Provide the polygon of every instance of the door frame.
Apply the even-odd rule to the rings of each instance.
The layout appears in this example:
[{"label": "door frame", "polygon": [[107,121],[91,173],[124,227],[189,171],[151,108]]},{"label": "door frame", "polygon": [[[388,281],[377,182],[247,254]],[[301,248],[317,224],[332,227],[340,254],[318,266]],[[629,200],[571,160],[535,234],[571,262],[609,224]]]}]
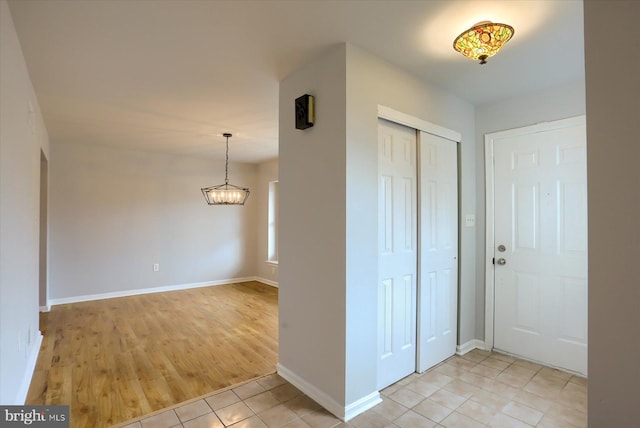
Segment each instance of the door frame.
[{"label": "door frame", "polygon": [[495,226],[494,219],[495,215],[494,206],[495,201],[494,186],[494,140],[543,132],[586,124],[586,115],[581,115],[564,119],[527,126],[491,133],[485,134],[484,138],[485,142],[485,336],[484,345],[486,350],[492,350],[494,343],[494,321],[495,309],[494,305],[495,291],[495,266],[493,262],[493,256],[495,245]]},{"label": "door frame", "polygon": [[40,158],[39,171],[40,175],[39,184],[39,262],[39,283],[38,304],[40,312],[49,312],[51,308],[50,301],[48,269],[49,263],[48,254],[49,240],[49,161],[42,148],[40,151]]},{"label": "door frame", "polygon": [[[378,105],[378,118],[387,120],[420,131],[435,135],[459,144],[461,143],[462,138],[460,133],[404,113],[382,105]],[[429,367],[420,367],[420,361],[421,344],[420,341],[420,321],[423,314],[420,307],[420,285],[421,273],[419,268],[420,252],[420,223],[419,219],[420,207],[420,165],[419,161],[420,147],[420,137],[418,132],[416,143],[417,145],[416,150],[417,184],[418,230],[417,258],[416,262],[418,267],[417,273],[416,288],[417,293],[416,302],[416,372],[421,373],[425,371]],[[459,272],[461,264],[460,255],[460,246],[458,243],[458,270]],[[460,228],[460,205],[458,208],[458,233]],[[459,309],[460,293],[458,293],[458,314],[457,318],[459,319]],[[458,288],[460,283],[460,277],[458,272]],[[460,193],[458,184],[458,198]],[[459,170],[460,172],[460,165],[458,165]]]}]

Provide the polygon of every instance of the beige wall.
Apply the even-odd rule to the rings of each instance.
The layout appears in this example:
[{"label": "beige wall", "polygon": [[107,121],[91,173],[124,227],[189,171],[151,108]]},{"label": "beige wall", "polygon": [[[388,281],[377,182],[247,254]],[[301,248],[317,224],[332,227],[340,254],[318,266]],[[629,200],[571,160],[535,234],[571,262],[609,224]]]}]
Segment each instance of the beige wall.
[{"label": "beige wall", "polygon": [[[52,144],[50,191],[50,298],[55,299],[82,299],[88,296],[250,277],[256,276],[256,222],[261,191],[257,186],[257,165],[230,163],[230,182],[251,188],[251,195],[244,206],[208,206],[199,188],[224,182],[224,162],[87,145],[57,143]],[[153,263],[159,263],[159,272],[153,272]]]},{"label": "beige wall", "polygon": [[640,226],[637,219],[640,208],[640,92],[640,44],[634,32],[640,13],[640,1],[616,1],[604,2],[587,0],[585,4],[585,34],[589,229],[589,426],[594,427],[635,427],[640,423],[639,388],[640,380],[640,264],[638,260],[640,244]]},{"label": "beige wall", "polygon": [[41,149],[47,157],[49,153],[48,137],[7,3],[3,0],[0,3],[0,225],[0,344],[0,404],[24,404],[38,349],[39,267],[39,221],[40,169]]}]

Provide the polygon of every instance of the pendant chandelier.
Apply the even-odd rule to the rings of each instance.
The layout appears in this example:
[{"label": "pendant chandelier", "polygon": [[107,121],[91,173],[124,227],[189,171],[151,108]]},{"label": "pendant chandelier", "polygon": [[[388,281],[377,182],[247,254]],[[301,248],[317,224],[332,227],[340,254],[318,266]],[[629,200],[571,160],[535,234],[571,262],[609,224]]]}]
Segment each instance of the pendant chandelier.
[{"label": "pendant chandelier", "polygon": [[494,23],[487,21],[482,21],[460,34],[454,41],[453,46],[455,50],[470,58],[475,60],[479,59],[481,64],[486,64],[488,58],[496,54],[504,44],[510,40],[514,33],[514,28],[506,24]]},{"label": "pendant chandelier", "polygon": [[223,136],[226,137],[226,150],[225,173],[225,180],[224,184],[203,188],[201,190],[209,205],[244,205],[248,197],[250,192],[248,188],[241,187],[229,184],[228,175],[229,151],[229,138],[233,135],[229,133],[224,133]]}]

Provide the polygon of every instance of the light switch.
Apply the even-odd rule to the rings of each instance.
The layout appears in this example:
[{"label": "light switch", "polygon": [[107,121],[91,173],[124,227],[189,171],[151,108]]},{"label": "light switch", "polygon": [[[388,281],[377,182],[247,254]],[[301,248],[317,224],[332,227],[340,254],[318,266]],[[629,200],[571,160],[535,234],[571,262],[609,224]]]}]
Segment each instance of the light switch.
[{"label": "light switch", "polygon": [[467,214],[465,217],[465,227],[474,227],[475,225],[475,215],[473,214]]}]

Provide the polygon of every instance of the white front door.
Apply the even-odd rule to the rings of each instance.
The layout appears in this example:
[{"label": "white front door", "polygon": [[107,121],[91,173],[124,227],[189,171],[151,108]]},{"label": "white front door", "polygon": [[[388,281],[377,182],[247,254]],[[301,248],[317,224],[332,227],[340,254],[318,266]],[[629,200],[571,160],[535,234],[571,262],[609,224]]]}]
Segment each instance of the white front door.
[{"label": "white front door", "polygon": [[411,129],[379,118],[378,135],[379,181],[378,288],[378,388],[383,388],[414,372],[416,368],[416,306],[417,252],[417,186],[416,131]]},{"label": "white front door", "polygon": [[458,173],[457,143],[429,133],[420,132],[420,219],[419,320],[419,344],[418,371],[423,372],[454,354],[456,350],[457,334],[458,272],[458,191],[457,179]]},{"label": "white front door", "polygon": [[495,227],[494,256],[494,348],[546,364],[586,374],[587,370],[587,193],[586,170],[586,135],[584,117],[538,126],[492,134],[494,169],[494,223]]}]

